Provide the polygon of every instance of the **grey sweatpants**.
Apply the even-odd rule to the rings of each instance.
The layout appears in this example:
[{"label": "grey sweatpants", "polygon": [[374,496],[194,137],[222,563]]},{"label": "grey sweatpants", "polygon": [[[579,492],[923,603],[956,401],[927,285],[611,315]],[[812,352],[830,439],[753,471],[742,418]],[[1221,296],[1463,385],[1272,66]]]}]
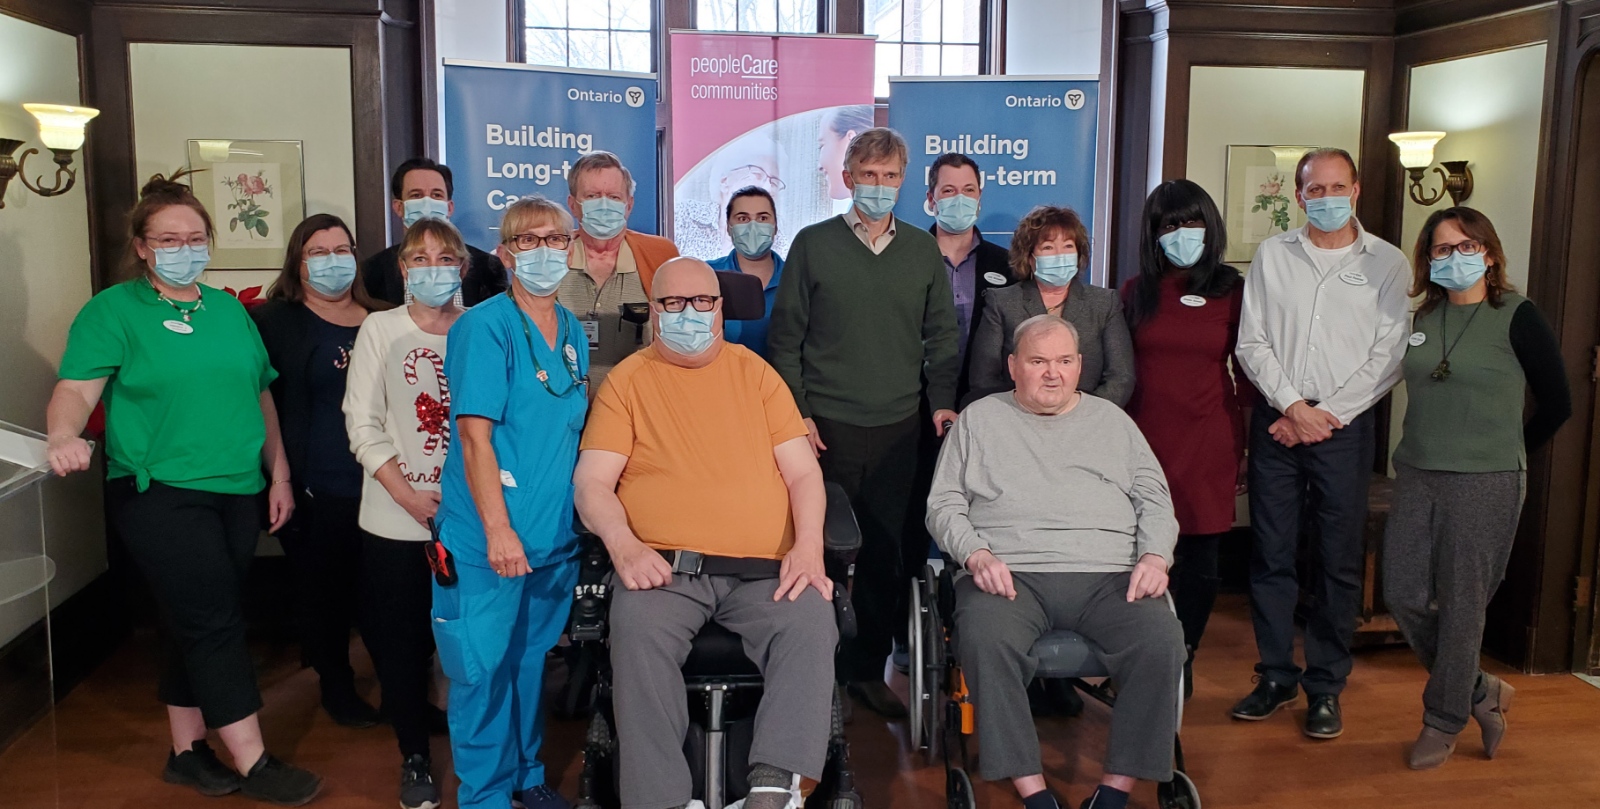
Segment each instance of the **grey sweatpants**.
[{"label": "grey sweatpants", "polygon": [[1524,495],[1523,472],[1464,473],[1428,471],[1396,463],[1395,493],[1387,524],[1383,550],[1384,599],[1406,640],[1431,674],[1423,695],[1425,725],[1452,735],[1465,729],[1480,680],[1479,658],[1487,606],[1505,574]]},{"label": "grey sweatpants", "polygon": [[1104,772],[1160,782],[1171,779],[1180,672],[1186,657],[1181,626],[1164,597],[1126,601],[1131,573],[1013,573],[1016,600],[982,592],[969,575],[956,581],[956,651],[976,708],[982,778],[995,780],[1041,774],[1042,764],[1026,691],[1039,662],[1029,654],[1033,644],[1050,629],[1077,631],[1099,647],[1119,693],[1112,718]]},{"label": "grey sweatpants", "polygon": [[764,692],[757,711],[750,761],[819,779],[825,763],[831,718],[835,651],[838,638],[833,606],[811,587],[795,602],[772,600],[780,580],[741,581],[735,577],[675,575],[667,587],[638,591],[627,590],[616,581],[610,612],[610,642],[623,809],[667,809],[685,804],[692,798],[691,774],[682,749],[688,726],[688,702],[681,670],[695,635],[711,619],[740,637],[746,654],[764,674]]}]

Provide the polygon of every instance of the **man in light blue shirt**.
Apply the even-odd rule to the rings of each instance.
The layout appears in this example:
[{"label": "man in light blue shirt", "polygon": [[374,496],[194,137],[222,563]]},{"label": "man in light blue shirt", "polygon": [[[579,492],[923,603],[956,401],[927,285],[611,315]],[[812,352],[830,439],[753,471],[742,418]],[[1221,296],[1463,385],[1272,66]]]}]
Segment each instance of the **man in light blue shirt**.
[{"label": "man in light blue shirt", "polygon": [[726,321],[724,335],[725,341],[743,345],[766,359],[768,327],[783,269],[783,258],[772,248],[776,232],[775,204],[770,192],[758,186],[747,186],[735,192],[729,201],[726,212],[728,233],[735,247],[728,255],[708,262],[715,271],[735,271],[753,275],[764,282],[765,312],[759,320]]}]

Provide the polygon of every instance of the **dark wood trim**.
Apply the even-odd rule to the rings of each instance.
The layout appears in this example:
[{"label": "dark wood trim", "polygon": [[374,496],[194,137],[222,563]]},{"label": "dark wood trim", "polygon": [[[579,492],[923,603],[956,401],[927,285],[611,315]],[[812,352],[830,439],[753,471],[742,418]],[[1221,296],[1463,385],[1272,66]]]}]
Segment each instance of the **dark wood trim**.
[{"label": "dark wood trim", "polygon": [[[128,46],[133,42],[349,47],[351,60],[356,237],[365,252],[376,252],[388,243],[387,170],[415,153],[420,143],[420,118],[415,107],[419,92],[418,50],[407,42],[415,39],[417,27],[409,21],[411,15],[289,14],[254,11],[219,12],[140,7],[125,4],[97,7],[92,17],[93,69],[97,99],[102,110],[92,171],[97,175],[92,206],[103,212],[126,211],[136,198],[139,178],[135,177],[134,140]],[[96,240],[101,256],[120,256],[123,249],[120,216],[108,215],[98,224]],[[97,272],[101,286],[115,281],[105,261]]]},{"label": "dark wood trim", "polygon": [[505,61],[509,63],[526,63],[526,0],[507,0],[506,31],[506,52]]},{"label": "dark wood trim", "polygon": [[1401,65],[1407,68],[1476,55],[1481,55],[1549,41],[1555,34],[1555,26],[1559,19],[1559,10],[1553,2],[1487,19],[1472,20],[1397,37],[1395,41],[1397,70]]},{"label": "dark wood trim", "polygon": [[832,14],[825,31],[830,33],[847,34],[864,34],[864,0],[831,0],[832,8]]},{"label": "dark wood trim", "polygon": [[1406,36],[1430,29],[1458,24],[1462,21],[1484,19],[1507,14],[1511,14],[1542,6],[1553,10],[1560,5],[1559,0],[1395,0],[1395,33],[1399,36]]},{"label": "dark wood trim", "polygon": [[74,36],[81,36],[88,31],[90,24],[90,0],[0,0],[0,13]]},{"label": "dark wood trim", "polygon": [[422,121],[421,153],[436,160],[441,159],[439,136],[439,60],[437,44],[437,23],[434,10],[439,0],[420,0],[418,25],[422,80],[420,90]]},{"label": "dark wood trim", "polygon": [[414,20],[416,0],[92,0],[95,8],[138,9],[148,11],[238,12],[273,13],[300,15],[351,15],[374,16],[385,14],[409,21]]}]

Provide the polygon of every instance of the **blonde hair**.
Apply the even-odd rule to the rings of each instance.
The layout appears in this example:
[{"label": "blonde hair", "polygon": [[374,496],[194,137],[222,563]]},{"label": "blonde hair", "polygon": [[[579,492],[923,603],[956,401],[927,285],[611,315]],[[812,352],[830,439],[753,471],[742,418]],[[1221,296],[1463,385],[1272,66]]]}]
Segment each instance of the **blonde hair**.
[{"label": "blonde hair", "polygon": [[499,231],[502,243],[524,231],[544,225],[555,225],[571,236],[576,228],[569,211],[544,197],[535,195],[518,199],[507,208],[501,220]]},{"label": "blonde hair", "polygon": [[415,250],[424,248],[426,236],[432,235],[445,250],[451,253],[464,265],[469,261],[469,254],[465,242],[457,228],[447,220],[430,217],[426,217],[417,221],[407,229],[399,246],[397,257],[401,267],[405,267],[405,257]]},{"label": "blonde hair", "polygon": [[875,127],[860,133],[847,147],[845,158],[845,165],[847,169],[865,162],[877,162],[894,159],[903,167],[907,164],[909,151],[906,141],[899,133],[892,129],[884,127]]}]

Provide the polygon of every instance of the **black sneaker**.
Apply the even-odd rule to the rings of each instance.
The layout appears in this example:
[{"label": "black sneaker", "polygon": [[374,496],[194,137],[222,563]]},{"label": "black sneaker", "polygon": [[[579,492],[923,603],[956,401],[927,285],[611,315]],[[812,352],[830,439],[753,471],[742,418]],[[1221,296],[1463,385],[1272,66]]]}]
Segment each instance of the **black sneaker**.
[{"label": "black sneaker", "polygon": [[346,727],[360,729],[374,727],[380,723],[381,718],[377,710],[352,691],[346,694],[323,694],[322,706],[336,724]]},{"label": "black sneaker", "polygon": [[230,794],[240,789],[241,780],[238,773],[221,762],[203,739],[195,742],[190,750],[180,754],[174,754],[169,749],[169,756],[162,777],[168,783],[193,787],[202,795],[213,797]]},{"label": "black sneaker", "polygon": [[282,806],[300,806],[310,802],[319,794],[322,784],[322,778],[308,771],[285,763],[265,752],[241,782],[241,792],[245,797]]},{"label": "black sneaker", "polygon": [[431,761],[425,756],[418,754],[409,757],[403,762],[400,792],[400,802],[403,809],[436,809],[441,803],[440,791],[431,775]]},{"label": "black sneaker", "polygon": [[1258,675],[1256,679],[1257,683],[1253,691],[1234,706],[1231,714],[1234,719],[1256,721],[1264,720],[1286,705],[1294,701],[1300,692],[1298,686],[1293,685],[1285,686],[1277,684],[1267,678]]},{"label": "black sneaker", "polygon": [[1330,693],[1311,696],[1303,731],[1305,735],[1311,738],[1325,740],[1339,737],[1343,731],[1341,713],[1338,696]]},{"label": "black sneaker", "polygon": [[522,791],[521,802],[526,809],[571,809],[571,804],[562,796],[547,785],[540,785]]}]

